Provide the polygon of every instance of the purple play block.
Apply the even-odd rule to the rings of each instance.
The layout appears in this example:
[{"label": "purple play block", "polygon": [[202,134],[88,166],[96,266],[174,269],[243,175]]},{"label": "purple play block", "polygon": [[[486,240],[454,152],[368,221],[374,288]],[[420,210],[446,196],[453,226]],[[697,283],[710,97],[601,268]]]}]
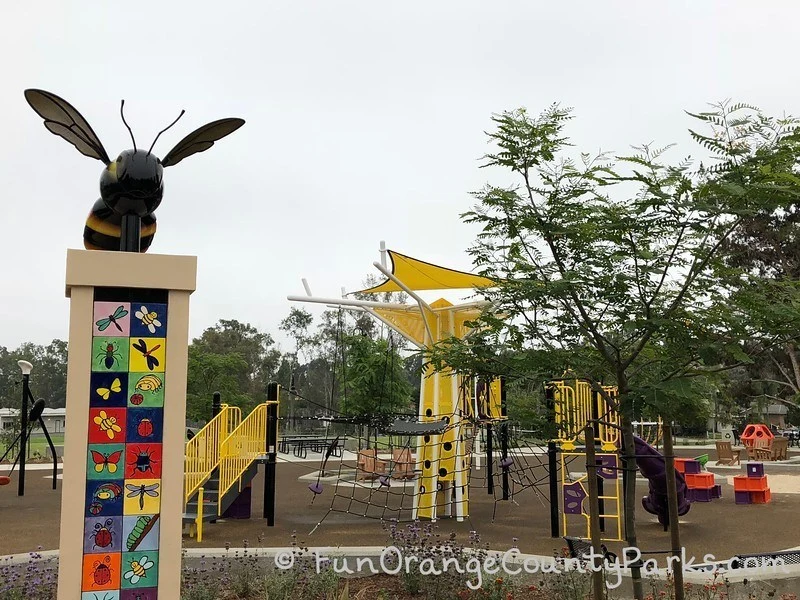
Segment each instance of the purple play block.
[{"label": "purple play block", "polygon": [[751,462],[747,464],[747,477],[763,477],[765,473],[764,470],[764,464],[760,462]]},{"label": "purple play block", "polygon": [[718,484],[711,489],[712,494],[712,498],[717,499],[723,498],[722,497],[722,491],[721,486],[722,485]]},{"label": "purple play block", "polygon": [[688,460],[684,462],[685,468],[685,474],[697,474],[701,473],[701,465],[699,461],[693,460]]},{"label": "purple play block", "polygon": [[750,494],[748,491],[735,491],[735,504],[751,504]]},{"label": "purple play block", "polygon": [[713,492],[713,488],[708,489],[689,489],[689,497],[692,502],[710,502],[714,497]]}]

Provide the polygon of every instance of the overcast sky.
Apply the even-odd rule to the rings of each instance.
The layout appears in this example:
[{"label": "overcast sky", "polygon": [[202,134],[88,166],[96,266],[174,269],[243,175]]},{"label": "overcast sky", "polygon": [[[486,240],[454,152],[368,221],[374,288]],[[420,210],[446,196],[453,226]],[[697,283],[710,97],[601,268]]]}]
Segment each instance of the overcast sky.
[{"label": "overcast sky", "polygon": [[340,288],[357,289],[372,268],[381,238],[394,250],[454,268],[472,269],[466,252],[476,233],[458,217],[473,204],[469,193],[481,187],[492,174],[479,168],[492,113],[523,106],[536,113],[555,100],[576,110],[567,132],[582,149],[627,151],[631,144],[677,142],[676,158],[698,151],[685,130],[694,123],[682,110],[704,110],[706,103],[730,97],[753,103],[772,113],[800,113],[796,39],[800,5],[794,2],[694,1],[647,2],[419,1],[178,1],[99,2],[47,0],[40,2],[5,2],[1,15],[0,168],[2,214],[0,308],[0,344],[12,348],[27,340],[42,343],[68,336],[68,302],[63,293],[66,248],[81,248],[84,219],[97,196],[102,163],[79,154],[70,144],[49,133],[23,98],[24,88],[39,87],[66,98],[87,118],[112,158],[132,145],[118,114],[121,97],[139,146],[144,146],[184,108],[184,118],[160,139],[154,151],[161,158],[186,134],[205,123],[226,116],[244,117],[246,125],[208,150],[165,170],[165,197],[157,212],[158,231],[150,253],[198,255],[198,290],[192,295],[191,336],[223,318],[238,318],[273,334],[287,351],[292,348],[276,327],[292,306],[285,296],[303,293],[300,277],[307,277],[316,296],[338,296]]}]

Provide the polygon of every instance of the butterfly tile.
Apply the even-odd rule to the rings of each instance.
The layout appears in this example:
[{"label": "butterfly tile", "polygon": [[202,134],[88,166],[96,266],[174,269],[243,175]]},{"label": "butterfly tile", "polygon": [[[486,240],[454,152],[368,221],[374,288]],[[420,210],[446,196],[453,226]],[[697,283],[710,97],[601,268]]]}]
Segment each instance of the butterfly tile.
[{"label": "butterfly tile", "polygon": [[118,337],[129,337],[130,333],[131,317],[131,304],[127,302],[105,302],[99,301],[94,303],[93,324],[93,336]]},{"label": "butterfly tile", "polygon": [[158,600],[158,589],[154,586],[149,588],[122,589],[120,592],[120,600]]},{"label": "butterfly tile", "polygon": [[167,329],[167,304],[142,302],[131,302],[130,337],[165,337]]},{"label": "butterfly tile", "polygon": [[94,480],[107,480],[124,479],[124,462],[125,446],[121,443],[110,443],[108,444],[91,444],[88,446],[87,459],[87,479]]},{"label": "butterfly tile", "polygon": [[89,403],[91,407],[123,407],[127,406],[128,374],[121,372],[95,372],[91,374],[90,383],[90,401]]}]

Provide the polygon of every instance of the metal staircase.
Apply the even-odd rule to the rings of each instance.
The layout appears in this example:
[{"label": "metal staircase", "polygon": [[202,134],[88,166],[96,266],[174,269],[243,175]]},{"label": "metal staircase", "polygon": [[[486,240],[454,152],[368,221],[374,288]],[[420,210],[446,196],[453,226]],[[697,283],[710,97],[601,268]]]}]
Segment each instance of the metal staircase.
[{"label": "metal staircase", "polygon": [[190,526],[190,535],[195,535],[198,542],[202,541],[203,524],[220,518],[255,476],[258,470],[258,461],[264,458],[267,452],[267,420],[268,406],[278,402],[269,401],[259,405],[242,420],[240,408],[223,405],[221,411],[186,444],[186,452],[184,490],[185,490],[183,523]]}]

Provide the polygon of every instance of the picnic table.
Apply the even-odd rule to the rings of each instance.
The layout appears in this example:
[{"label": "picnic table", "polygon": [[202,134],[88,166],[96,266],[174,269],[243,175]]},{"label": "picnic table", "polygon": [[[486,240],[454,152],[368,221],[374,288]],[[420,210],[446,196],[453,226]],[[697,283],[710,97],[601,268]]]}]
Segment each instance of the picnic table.
[{"label": "picnic table", "polygon": [[[281,436],[278,441],[278,452],[287,453],[291,452],[296,458],[306,459],[309,448],[312,452],[325,452],[335,438],[330,436],[322,435],[298,435]],[[342,457],[342,451],[346,437],[340,437],[339,442],[331,455],[338,457]]]}]

